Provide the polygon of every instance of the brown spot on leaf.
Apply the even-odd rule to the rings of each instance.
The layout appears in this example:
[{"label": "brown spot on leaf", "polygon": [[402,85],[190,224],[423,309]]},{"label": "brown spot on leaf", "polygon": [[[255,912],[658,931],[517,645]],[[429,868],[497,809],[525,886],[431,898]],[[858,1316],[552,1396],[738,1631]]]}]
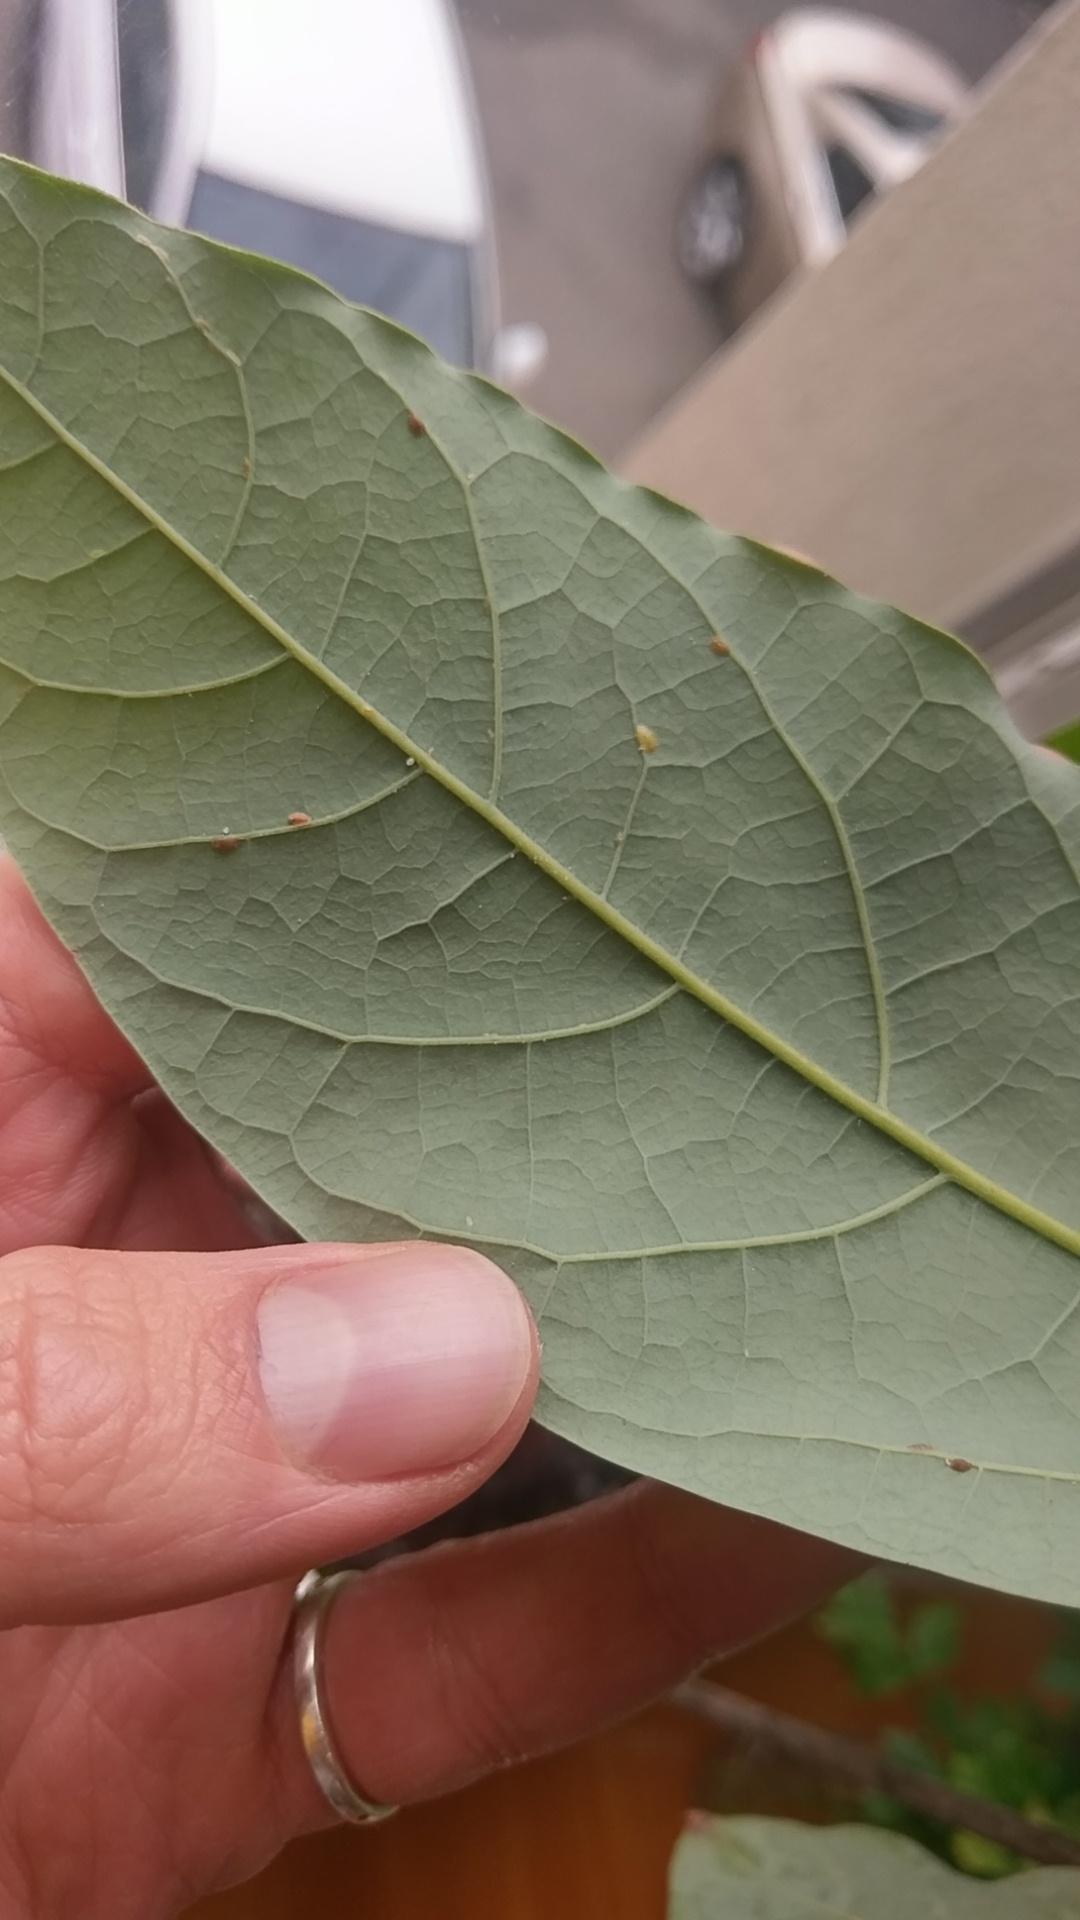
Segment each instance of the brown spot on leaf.
[{"label": "brown spot on leaf", "polygon": [[245,479],[250,479],[253,471],[252,462],[250,456],[244,456],[242,463],[242,471]]},{"label": "brown spot on leaf", "polygon": [[730,654],[730,647],[727,641],[721,635],[716,635],[710,641],[710,650],[715,654],[722,657]]},{"label": "brown spot on leaf", "polygon": [[289,814],[288,819],[288,824],[293,827],[306,827],[312,825],[312,819],[309,813],[297,810]]},{"label": "brown spot on leaf", "polygon": [[229,854],[235,852],[242,844],[239,837],[231,834],[223,834],[211,840],[211,846],[214,851],[223,854]]},{"label": "brown spot on leaf", "polygon": [[974,1463],[968,1459],[958,1456],[956,1457],[946,1457],[945,1462],[946,1467],[955,1473],[966,1473],[974,1470]]},{"label": "brown spot on leaf", "polygon": [[920,1453],[933,1453],[935,1450],[931,1443],[921,1442],[916,1443],[909,1443],[907,1450]]},{"label": "brown spot on leaf", "polygon": [[417,438],[424,437],[427,431],[426,427],[421,419],[415,414],[410,412],[407,418],[407,424],[410,434]]},{"label": "brown spot on leaf", "polygon": [[650,754],[655,752],[659,744],[658,736],[652,728],[644,724],[638,724],[635,728],[635,742],[643,754]]}]

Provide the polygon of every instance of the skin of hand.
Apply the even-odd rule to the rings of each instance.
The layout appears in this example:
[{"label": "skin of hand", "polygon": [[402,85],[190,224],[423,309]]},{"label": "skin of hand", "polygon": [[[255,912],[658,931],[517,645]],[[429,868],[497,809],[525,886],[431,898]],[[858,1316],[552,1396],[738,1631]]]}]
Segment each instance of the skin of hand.
[{"label": "skin of hand", "polygon": [[[479,1254],[431,1245],[251,1247],[246,1215],[210,1153],[168,1105],[50,931],[10,862],[0,860],[0,1920],[154,1920],[255,1872],[290,1838],[330,1820],[300,1747],[287,1651],[292,1590],[301,1572],[388,1539],[450,1507],[490,1475],[524,1430],[535,1392],[539,1344],[513,1285]],[[855,1568],[852,1559],[820,1541],[646,1483],[566,1516],[389,1562],[343,1594],[328,1620],[325,1678],[336,1738],[351,1772],[369,1797],[403,1804],[455,1788],[488,1769],[574,1739],[656,1695],[710,1655],[745,1643],[806,1608]]]}]

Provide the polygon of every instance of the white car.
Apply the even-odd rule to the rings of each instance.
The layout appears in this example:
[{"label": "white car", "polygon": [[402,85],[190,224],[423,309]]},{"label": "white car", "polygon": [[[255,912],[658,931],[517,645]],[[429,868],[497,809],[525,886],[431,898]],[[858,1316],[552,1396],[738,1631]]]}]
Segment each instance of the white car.
[{"label": "white car", "polygon": [[449,0],[41,0],[28,48],[23,144],[29,158],[50,169],[127,198],[156,217],[294,264],[419,333],[448,358],[521,383],[542,355],[542,340],[532,328],[500,329],[494,248],[482,147],[458,30]]},{"label": "white car", "polygon": [[808,6],[784,14],[754,38],[743,61],[730,70],[710,116],[708,154],[683,203],[676,234],[679,259],[690,280],[721,293],[733,325],[741,324],[797,271],[823,265],[843,247],[851,223],[865,204],[910,177],[966,109],[967,85],[949,61],[915,36],[885,22],[837,9]]}]

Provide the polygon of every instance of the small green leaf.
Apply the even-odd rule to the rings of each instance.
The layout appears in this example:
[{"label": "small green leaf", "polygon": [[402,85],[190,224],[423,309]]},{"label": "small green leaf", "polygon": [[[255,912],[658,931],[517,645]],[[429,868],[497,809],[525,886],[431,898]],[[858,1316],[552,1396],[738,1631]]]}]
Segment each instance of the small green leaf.
[{"label": "small green leaf", "polygon": [[842,1589],[819,1611],[818,1624],[823,1637],[836,1649],[859,1688],[873,1698],[899,1690],[910,1681],[910,1665],[892,1590],[881,1575],[871,1572]]},{"label": "small green leaf", "polygon": [[1017,1866],[1016,1856],[999,1844],[980,1835],[964,1830],[958,1830],[951,1835],[950,1852],[955,1865],[964,1874],[981,1879],[996,1880],[1015,1873]]},{"label": "small green leaf", "polygon": [[960,1617],[956,1606],[948,1602],[926,1602],[916,1607],[905,1621],[891,1585],[880,1573],[868,1573],[841,1590],[818,1612],[818,1629],[841,1656],[858,1687],[870,1696],[882,1696],[942,1672],[956,1660],[959,1645]]},{"label": "small green leaf", "polygon": [[[815,1828],[783,1820],[697,1817],[676,1850],[671,1879],[669,1920],[929,1920],[1080,1920],[1080,1873],[1070,1869],[1034,1870],[995,1884],[983,1884],[951,1869],[907,1838],[864,1827]],[[985,1867],[987,1842],[978,1842]]]},{"label": "small green leaf", "polygon": [[1066,1601],[1080,1600],[1080,775],[1017,737],[979,663],[955,641],[610,477],[581,449],[480,380],[445,368],[416,340],[289,270],[161,229],[102,197],[3,161],[0,183],[0,825],[48,914],[172,1099],[280,1214],[313,1239],[432,1234],[484,1246],[525,1286],[543,1326],[546,1423],[616,1461],[871,1552]]},{"label": "small green leaf", "polygon": [[958,1653],[960,1633],[960,1612],[954,1602],[926,1602],[914,1610],[906,1626],[905,1642],[911,1677],[916,1680],[928,1678],[946,1671],[955,1663]]},{"label": "small green leaf", "polygon": [[1080,721],[1051,736],[1046,744],[1075,761],[1080,761]]}]

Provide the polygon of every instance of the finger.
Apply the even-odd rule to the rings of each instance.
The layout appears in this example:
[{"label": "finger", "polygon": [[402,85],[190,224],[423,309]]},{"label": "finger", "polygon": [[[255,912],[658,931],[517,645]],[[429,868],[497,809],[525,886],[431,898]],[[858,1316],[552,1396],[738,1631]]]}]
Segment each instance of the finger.
[{"label": "finger", "polygon": [[378,1248],[299,1246],[203,1257],[36,1249],[9,1254],[0,1268],[0,1625],[126,1616],[240,1589],[355,1551],[417,1525],[470,1492],[508,1452],[526,1422],[535,1387],[536,1336],[521,1297],[497,1267],[469,1250],[412,1243]]},{"label": "finger", "polygon": [[50,928],[10,856],[0,853],[0,1044],[5,1056],[16,1051],[26,1062],[60,1069],[67,1080],[78,1083],[104,1098],[123,1100],[151,1083],[147,1069],[100,1006],[74,959]]},{"label": "finger", "polygon": [[248,1246],[259,1237],[236,1182],[230,1186],[204,1143],[187,1127],[152,1084],[148,1070],[100,1006],[74,960],[52,932],[9,857],[0,856],[0,1255],[53,1237],[80,1244],[201,1250]]},{"label": "finger", "polygon": [[[287,1237],[286,1232],[261,1232],[256,1201],[156,1088],[140,1096],[128,1110],[118,1110],[109,1129],[98,1128],[100,1150],[90,1160],[98,1181],[76,1231],[70,1231],[71,1194],[47,1196],[38,1232],[0,1246],[2,1252],[56,1238],[78,1245],[150,1252],[224,1252]],[[61,1235],[52,1223],[66,1212],[68,1219]]]},{"label": "finger", "polygon": [[[481,1773],[568,1742],[656,1697],[713,1655],[729,1653],[809,1608],[859,1567],[854,1555],[806,1535],[647,1482],[567,1516],[387,1563],[339,1594],[326,1625],[324,1683],[335,1736],[350,1774],[368,1796],[396,1805],[455,1789]],[[293,1781],[297,1825],[323,1819],[326,1812],[300,1748],[290,1674],[282,1671],[277,1709],[281,1743]]]},{"label": "finger", "polygon": [[[161,1097],[147,1092],[148,1072],[100,1008],[76,964],[52,934],[10,861],[0,856],[0,1255],[50,1238],[82,1244],[125,1232],[122,1212],[137,1192],[146,1218],[140,1239],[157,1215],[161,1231],[169,1233],[168,1202],[179,1199],[177,1155],[153,1163],[149,1107]],[[220,1181],[212,1182],[205,1150],[198,1192],[179,1214],[188,1234],[204,1223],[209,1245],[251,1244],[250,1232],[243,1239],[238,1207],[223,1203]],[[157,1245],[189,1244],[170,1235]]]}]

